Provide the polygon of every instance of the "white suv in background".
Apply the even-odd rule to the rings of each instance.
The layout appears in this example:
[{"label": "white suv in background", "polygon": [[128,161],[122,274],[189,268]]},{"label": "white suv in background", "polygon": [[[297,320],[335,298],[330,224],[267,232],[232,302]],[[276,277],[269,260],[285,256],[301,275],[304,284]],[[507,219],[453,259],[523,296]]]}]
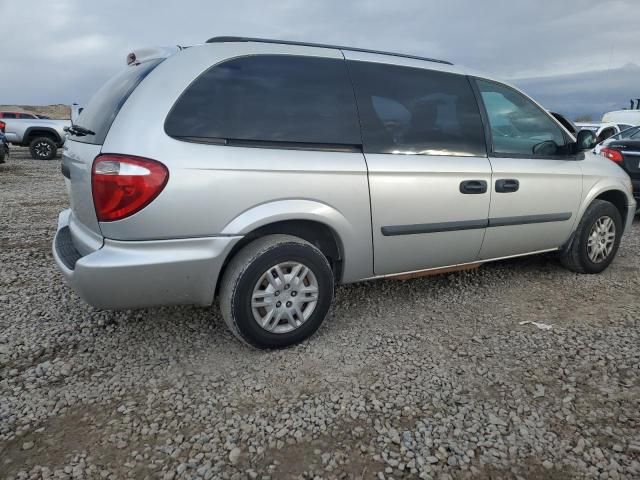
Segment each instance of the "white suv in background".
[{"label": "white suv in background", "polygon": [[633,125],[618,123],[590,123],[578,122],[574,125],[580,130],[589,130],[595,133],[596,137],[596,142],[599,143],[619,133],[632,127]]}]

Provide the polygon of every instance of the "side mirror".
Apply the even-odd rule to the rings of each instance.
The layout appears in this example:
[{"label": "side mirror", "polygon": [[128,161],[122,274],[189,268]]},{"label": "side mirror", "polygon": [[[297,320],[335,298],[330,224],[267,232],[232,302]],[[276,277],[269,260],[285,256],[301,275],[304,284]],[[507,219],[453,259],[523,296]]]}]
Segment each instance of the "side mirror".
[{"label": "side mirror", "polygon": [[584,150],[588,150],[594,148],[596,144],[596,136],[594,132],[590,130],[580,130],[577,135],[577,149],[580,151]]},{"label": "side mirror", "polygon": [[557,155],[558,145],[552,140],[546,140],[548,141],[541,142],[533,146],[532,151],[533,155],[544,156],[552,156]]}]

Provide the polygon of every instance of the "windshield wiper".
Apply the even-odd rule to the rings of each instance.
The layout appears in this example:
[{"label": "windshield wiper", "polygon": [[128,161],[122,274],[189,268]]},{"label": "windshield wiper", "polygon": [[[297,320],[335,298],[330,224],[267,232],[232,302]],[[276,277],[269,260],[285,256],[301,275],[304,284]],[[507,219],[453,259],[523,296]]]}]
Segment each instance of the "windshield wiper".
[{"label": "windshield wiper", "polygon": [[84,127],[76,125],[73,125],[65,129],[67,132],[75,136],[95,135],[95,132]]}]

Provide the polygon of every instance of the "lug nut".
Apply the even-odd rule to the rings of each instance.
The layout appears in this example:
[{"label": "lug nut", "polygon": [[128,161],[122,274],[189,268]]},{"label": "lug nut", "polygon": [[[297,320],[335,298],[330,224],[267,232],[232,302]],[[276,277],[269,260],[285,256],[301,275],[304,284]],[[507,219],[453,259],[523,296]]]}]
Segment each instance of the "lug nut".
[{"label": "lug nut", "polygon": [[297,295],[297,291],[292,291],[291,294],[292,297],[295,297]]},{"label": "lug nut", "polygon": [[281,307],[281,303],[282,304],[279,300],[276,304],[276,307],[279,307],[277,308]]},{"label": "lug nut", "polygon": [[279,296],[280,292],[281,291],[276,291],[275,294],[275,296]]},{"label": "lug nut", "polygon": [[287,290],[291,287],[290,286],[289,284],[285,284],[284,289]]},{"label": "lug nut", "polygon": [[286,308],[287,306],[288,308],[292,306],[292,302],[288,301],[286,304]]}]

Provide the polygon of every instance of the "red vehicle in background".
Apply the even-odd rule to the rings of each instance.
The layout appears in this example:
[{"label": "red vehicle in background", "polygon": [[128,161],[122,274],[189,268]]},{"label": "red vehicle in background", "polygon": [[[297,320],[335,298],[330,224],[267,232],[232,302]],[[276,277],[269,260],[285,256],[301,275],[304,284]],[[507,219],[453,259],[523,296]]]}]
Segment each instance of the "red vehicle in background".
[{"label": "red vehicle in background", "polygon": [[0,119],[6,118],[15,119],[36,119],[40,118],[37,115],[29,113],[23,112],[0,112]]}]

